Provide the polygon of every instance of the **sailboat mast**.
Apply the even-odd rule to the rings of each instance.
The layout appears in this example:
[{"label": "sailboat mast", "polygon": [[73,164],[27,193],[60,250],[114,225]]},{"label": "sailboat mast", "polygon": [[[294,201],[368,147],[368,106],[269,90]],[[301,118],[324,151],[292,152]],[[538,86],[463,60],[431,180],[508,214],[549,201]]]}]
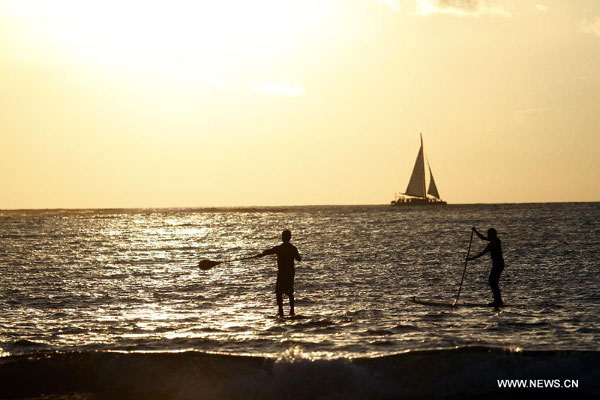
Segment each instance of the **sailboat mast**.
[{"label": "sailboat mast", "polygon": [[[420,132],[421,147],[420,149],[421,153],[422,171],[425,171],[424,152],[423,144],[422,133]],[[427,193],[426,189],[425,176],[423,176],[422,185],[422,191],[424,198],[427,198]]]}]

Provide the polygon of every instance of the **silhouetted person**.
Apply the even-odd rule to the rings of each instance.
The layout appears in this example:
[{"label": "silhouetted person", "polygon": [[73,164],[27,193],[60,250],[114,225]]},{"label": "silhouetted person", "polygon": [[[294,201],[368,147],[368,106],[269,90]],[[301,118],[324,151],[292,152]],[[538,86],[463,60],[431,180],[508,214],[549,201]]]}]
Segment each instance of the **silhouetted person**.
[{"label": "silhouetted person", "polygon": [[277,263],[278,269],[275,293],[278,306],[278,316],[282,317],[284,315],[283,308],[283,301],[282,294],[288,295],[290,303],[290,316],[295,315],[294,308],[294,279],[295,273],[294,260],[301,261],[301,257],[296,247],[290,243],[292,233],[288,230],[284,230],[282,234],[282,239],[283,243],[270,249],[264,251],[255,257],[261,257],[273,254],[277,254]]},{"label": "silhouetted person", "polygon": [[493,293],[494,301],[490,305],[496,306],[498,307],[503,306],[499,284],[500,275],[505,267],[501,246],[501,242],[497,235],[497,231],[493,228],[487,229],[487,237],[478,232],[474,226],[472,229],[480,239],[489,241],[489,243],[482,252],[474,256],[468,258],[468,260],[473,260],[478,258],[489,252],[492,260],[492,267],[489,278],[489,284]]}]

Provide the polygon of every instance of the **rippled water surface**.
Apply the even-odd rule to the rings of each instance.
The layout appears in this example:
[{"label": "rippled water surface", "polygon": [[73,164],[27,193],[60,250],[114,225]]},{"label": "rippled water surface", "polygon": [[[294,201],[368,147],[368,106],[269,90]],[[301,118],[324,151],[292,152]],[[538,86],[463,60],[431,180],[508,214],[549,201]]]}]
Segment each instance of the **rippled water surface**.
[{"label": "rippled water surface", "polygon": [[[385,355],[405,350],[474,345],[550,350],[557,349],[600,350],[600,284],[600,203],[582,204],[490,205],[436,207],[431,209],[400,209],[389,206],[305,207],[229,210],[88,210],[66,211],[0,211],[0,344],[3,355],[48,350],[111,349],[145,351],[199,350],[243,354],[277,355],[299,352],[318,358]],[[494,225],[502,239],[506,265],[500,284],[507,307],[500,311],[487,308],[438,308],[411,303],[412,296],[451,301],[458,290],[472,225],[485,229]],[[277,320],[274,293],[276,266],[274,257],[223,264],[205,272],[196,267],[200,258],[223,260],[251,255],[278,244],[282,229],[292,229],[292,241],[304,256],[296,271],[297,319]],[[464,301],[482,303],[492,301],[487,282],[491,261],[485,256],[469,265],[461,296]],[[480,251],[486,243],[474,238],[473,251]]]}]

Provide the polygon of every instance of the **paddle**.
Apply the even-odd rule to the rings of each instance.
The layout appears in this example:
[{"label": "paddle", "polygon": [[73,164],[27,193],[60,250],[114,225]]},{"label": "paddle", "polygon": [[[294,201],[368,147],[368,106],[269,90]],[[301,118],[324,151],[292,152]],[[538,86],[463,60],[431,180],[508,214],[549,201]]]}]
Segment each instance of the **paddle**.
[{"label": "paddle", "polygon": [[240,258],[223,261],[213,261],[205,259],[201,260],[198,265],[202,270],[208,270],[220,264],[249,259],[256,258],[256,254],[255,256]]},{"label": "paddle", "polygon": [[474,231],[472,228],[471,235],[468,250],[467,255],[465,259],[465,264],[459,289],[455,300],[453,304],[453,307],[455,307],[459,298],[462,287],[462,286],[466,272],[467,265],[471,247]]}]

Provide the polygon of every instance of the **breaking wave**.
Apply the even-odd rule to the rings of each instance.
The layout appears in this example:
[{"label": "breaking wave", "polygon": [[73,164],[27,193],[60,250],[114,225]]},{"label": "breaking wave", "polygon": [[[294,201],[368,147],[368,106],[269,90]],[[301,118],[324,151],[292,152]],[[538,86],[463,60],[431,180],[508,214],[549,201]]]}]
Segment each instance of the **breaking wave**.
[{"label": "breaking wave", "polygon": [[519,397],[528,393],[528,389],[498,389],[497,379],[578,379],[578,389],[535,389],[529,394],[559,396],[592,397],[600,392],[600,352],[588,351],[523,351],[481,347],[464,347],[451,349],[416,351],[374,358],[312,360],[290,352],[277,359],[264,357],[216,354],[197,352],[164,353],[80,352],[52,353],[38,353],[0,358],[0,398],[17,398],[43,395],[87,394],[92,398],[147,398],[182,399],[215,398],[223,399],[252,398],[268,399],[275,398],[298,399],[318,398],[371,399],[404,398],[479,398],[502,395]]}]

